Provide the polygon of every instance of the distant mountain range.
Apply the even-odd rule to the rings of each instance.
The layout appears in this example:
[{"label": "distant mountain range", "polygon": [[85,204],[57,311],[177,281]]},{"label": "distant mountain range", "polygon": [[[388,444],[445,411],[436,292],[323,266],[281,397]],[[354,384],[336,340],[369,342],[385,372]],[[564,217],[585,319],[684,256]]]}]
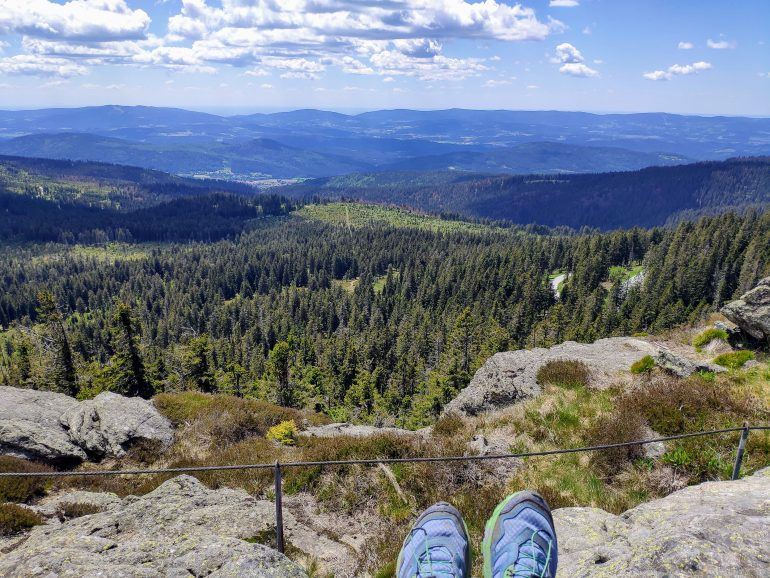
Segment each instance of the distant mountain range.
[{"label": "distant mountain range", "polygon": [[657,226],[678,218],[770,204],[770,156],[703,162],[679,166],[646,168],[637,171],[568,175],[499,176],[464,174],[449,171],[429,172],[401,172],[357,174],[306,181],[300,184],[274,189],[277,193],[296,198],[349,199],[407,206],[431,212],[446,212],[479,218],[510,221],[522,224],[535,223],[550,226],[593,227],[605,230],[620,228]]},{"label": "distant mountain range", "polygon": [[436,111],[390,110],[351,115],[315,110],[227,117],[173,108],[106,106],[69,109],[49,109],[25,111],[0,111],[0,154],[112,162],[189,175],[199,175],[236,180],[321,177],[348,173],[402,170],[444,170],[515,174],[614,171],[632,170],[648,166],[679,164],[693,160],[722,159],[737,155],[770,155],[770,119],[734,117],[703,117],[662,114],[598,114],[550,111],[486,111],[457,109]]}]

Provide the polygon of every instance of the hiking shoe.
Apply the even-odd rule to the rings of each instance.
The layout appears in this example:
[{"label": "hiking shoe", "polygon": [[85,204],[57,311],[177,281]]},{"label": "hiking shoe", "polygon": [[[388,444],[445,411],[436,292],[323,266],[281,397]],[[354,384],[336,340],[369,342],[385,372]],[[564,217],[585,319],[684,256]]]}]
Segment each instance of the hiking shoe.
[{"label": "hiking shoe", "polygon": [[550,509],[544,499],[536,492],[522,491],[509,496],[498,505],[486,525],[482,548],[482,554],[484,558],[484,578],[555,578],[557,566],[557,540]]},{"label": "hiking shoe", "polygon": [[471,565],[470,546],[466,527],[458,510],[449,504],[441,502],[425,510],[418,519],[405,540],[398,558],[396,578],[469,578]]}]

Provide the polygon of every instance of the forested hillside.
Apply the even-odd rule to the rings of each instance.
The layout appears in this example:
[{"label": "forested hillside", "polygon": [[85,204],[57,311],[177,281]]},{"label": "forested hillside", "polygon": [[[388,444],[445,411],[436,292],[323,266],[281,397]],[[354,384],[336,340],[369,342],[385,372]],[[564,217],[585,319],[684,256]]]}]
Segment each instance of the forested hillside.
[{"label": "forested hillside", "polygon": [[[518,230],[475,230],[435,231],[402,220],[357,225],[320,223],[313,215],[258,221],[254,229],[233,240],[209,244],[100,246],[5,246],[0,262],[0,382],[91,395],[106,388],[127,393],[191,389],[253,395],[291,406],[314,408],[339,419],[419,425],[429,423],[490,354],[500,350],[660,329],[695,319],[770,272],[770,215],[750,212],[743,216],[728,214],[668,229],[618,231],[610,234],[539,235]],[[629,287],[621,283],[614,267],[644,269],[644,283]],[[558,271],[569,274],[557,300],[548,277]]]},{"label": "forested hillside", "polygon": [[639,226],[648,227],[661,225],[685,212],[690,216],[734,208],[770,203],[770,157],[758,157],[667,167],[653,167],[631,172],[564,175],[497,176],[458,174],[454,172],[405,172],[349,175],[308,181],[280,189],[280,193],[302,198],[344,198],[409,206],[432,212],[448,211],[480,218],[501,219],[523,224],[534,223],[551,226],[563,225],[578,228],[586,226],[607,230]]},{"label": "forested hillside", "polygon": [[247,185],[234,182],[185,178],[158,171],[129,166],[95,162],[75,161],[6,156],[0,156],[0,192],[17,194],[25,197],[90,206],[130,210],[184,197],[198,196],[221,192],[253,194],[255,189]]},{"label": "forested hillside", "polygon": [[0,157],[0,241],[87,243],[114,241],[210,241],[236,235],[249,228],[255,219],[288,214],[292,207],[287,199],[273,195],[259,195],[250,187],[236,183],[187,179],[155,171],[117,165],[9,157]]}]

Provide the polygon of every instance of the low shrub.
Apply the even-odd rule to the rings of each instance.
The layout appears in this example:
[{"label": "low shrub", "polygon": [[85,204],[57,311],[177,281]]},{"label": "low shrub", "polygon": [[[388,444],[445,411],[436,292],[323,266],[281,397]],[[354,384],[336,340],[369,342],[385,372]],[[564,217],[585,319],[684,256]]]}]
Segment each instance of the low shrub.
[{"label": "low shrub", "polygon": [[60,504],[57,510],[57,517],[62,521],[99,513],[103,511],[101,507],[95,504],[66,502],[61,504]]},{"label": "low shrub", "polygon": [[[589,430],[587,435],[588,445],[608,445],[644,439],[646,430],[644,418],[639,413],[628,411],[628,406],[622,406],[619,411],[600,416]],[[618,474],[631,463],[636,460],[645,457],[644,445],[634,445],[622,447],[606,449],[594,452],[591,457],[592,463],[603,472],[612,475]]]},{"label": "low shrub", "polygon": [[537,382],[542,385],[552,385],[571,389],[588,386],[590,378],[590,371],[587,365],[581,361],[575,360],[551,360],[540,367],[536,376]]},{"label": "low shrub", "polygon": [[32,527],[43,523],[42,517],[37,513],[25,507],[15,504],[5,503],[0,505],[0,536],[11,536],[27,530]]},{"label": "low shrub", "polygon": [[266,439],[280,443],[280,444],[294,446],[296,442],[299,430],[293,420],[288,420],[271,427],[266,434]]},{"label": "low shrub", "polygon": [[[5,477],[0,479],[0,502],[27,502],[34,497],[41,495],[44,492],[46,485],[45,479],[41,478],[27,477]],[[0,472],[34,472],[51,471],[51,468],[34,462],[10,456],[0,456]]]},{"label": "low shrub", "polygon": [[693,338],[692,344],[697,350],[714,340],[718,339],[724,341],[728,341],[728,335],[725,330],[714,328],[708,328]]},{"label": "low shrub", "polygon": [[745,363],[756,358],[753,352],[746,350],[741,350],[722,354],[713,359],[716,364],[729,369],[734,370],[741,368]]},{"label": "low shrub", "polygon": [[265,436],[270,428],[284,422],[292,420],[296,423],[301,423],[306,420],[312,423],[325,423],[325,418],[320,415],[279,406],[260,400],[246,399],[225,395],[210,395],[197,392],[167,393],[156,395],[154,402],[159,411],[164,415],[176,426],[185,425],[203,437],[208,437],[212,445],[219,445],[239,442],[250,437]]},{"label": "low shrub", "polygon": [[732,388],[717,381],[705,380],[694,374],[691,378],[683,379],[666,376],[651,382],[623,396],[618,403],[619,411],[625,415],[637,414],[643,417],[654,431],[663,435],[673,435],[715,427],[722,427],[726,424],[739,424],[755,414],[756,400],[744,390]]},{"label": "low shrub", "polygon": [[433,435],[445,437],[451,437],[463,430],[466,426],[465,420],[459,415],[453,412],[447,412],[439,418],[433,426],[432,431]]},{"label": "low shrub", "polygon": [[636,362],[631,365],[630,369],[631,373],[637,375],[649,373],[655,368],[656,364],[654,359],[651,355],[647,355],[642,358]]}]

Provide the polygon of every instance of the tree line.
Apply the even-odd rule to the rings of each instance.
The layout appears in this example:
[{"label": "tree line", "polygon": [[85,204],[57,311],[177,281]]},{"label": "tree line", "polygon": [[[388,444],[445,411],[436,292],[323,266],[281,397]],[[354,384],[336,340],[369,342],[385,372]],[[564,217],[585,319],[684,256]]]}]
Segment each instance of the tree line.
[{"label": "tree line", "polygon": [[[261,221],[254,229],[228,241],[145,247],[142,258],[107,259],[60,245],[5,247],[0,267],[0,384],[58,390],[85,398],[104,390],[148,397],[155,392],[188,389],[260,397],[288,406],[309,407],[339,419],[417,427],[431,422],[489,356],[501,350],[550,345],[568,339],[587,341],[606,336],[656,331],[698,319],[770,273],[770,214],[751,211],[682,223],[675,228],[543,235],[514,230],[440,232],[380,225],[352,229],[294,217]],[[610,280],[609,268],[642,264],[644,282],[631,284]],[[557,271],[569,274],[557,299],[548,277]]]}]

